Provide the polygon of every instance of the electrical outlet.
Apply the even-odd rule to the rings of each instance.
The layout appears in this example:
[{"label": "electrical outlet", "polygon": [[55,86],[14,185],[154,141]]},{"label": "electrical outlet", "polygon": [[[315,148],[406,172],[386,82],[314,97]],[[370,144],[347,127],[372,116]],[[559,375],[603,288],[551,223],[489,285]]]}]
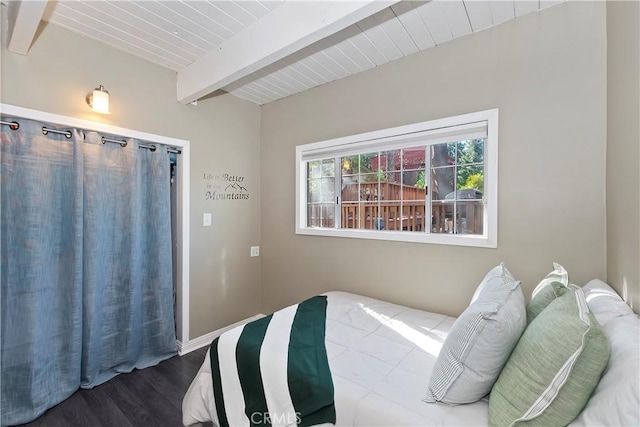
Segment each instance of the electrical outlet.
[{"label": "electrical outlet", "polygon": [[253,257],[258,257],[259,255],[259,246],[252,246],[250,250],[250,256]]}]

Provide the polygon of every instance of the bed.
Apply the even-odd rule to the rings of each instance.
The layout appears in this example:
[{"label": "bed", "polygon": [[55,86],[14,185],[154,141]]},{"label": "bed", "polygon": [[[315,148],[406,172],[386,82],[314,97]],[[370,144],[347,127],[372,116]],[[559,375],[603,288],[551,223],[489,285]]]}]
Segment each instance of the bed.
[{"label": "bed", "polygon": [[[335,426],[423,426],[446,425],[451,426],[488,425],[489,398],[485,397],[473,403],[457,405],[438,403],[425,403],[425,394],[439,353],[456,319],[445,315],[417,310],[366,297],[343,292],[327,292],[325,348],[334,389],[335,409]],[[611,366],[623,359],[633,372],[638,372],[640,320],[607,284],[600,281],[594,281],[584,288],[590,305],[596,303],[596,316],[603,325],[615,318],[626,316],[625,334],[637,339],[615,339],[619,329],[604,329],[612,343],[612,353],[605,370],[603,380],[580,416],[574,421],[574,425],[638,425],[640,418],[638,411],[638,382],[626,375],[626,385],[621,385],[628,370]],[[183,400],[183,424],[190,425],[211,421],[220,426],[214,398],[210,350]],[[297,422],[279,422],[272,425],[295,425]],[[612,304],[602,304],[602,296],[608,297]],[[614,390],[626,397],[610,397]],[[629,348],[621,350],[615,348],[621,344]],[[605,380],[607,375],[619,378]]]},{"label": "bed", "polygon": [[[431,370],[444,340],[455,319],[444,315],[421,311],[366,297],[343,292],[328,292],[327,298],[326,348],[334,385],[337,425],[401,425],[414,426],[437,425],[470,425],[487,424],[487,401],[464,406],[428,405],[422,402]],[[218,421],[213,394],[210,355],[208,351],[206,358],[185,397],[183,405],[183,424],[188,425],[212,420],[218,426]]]}]

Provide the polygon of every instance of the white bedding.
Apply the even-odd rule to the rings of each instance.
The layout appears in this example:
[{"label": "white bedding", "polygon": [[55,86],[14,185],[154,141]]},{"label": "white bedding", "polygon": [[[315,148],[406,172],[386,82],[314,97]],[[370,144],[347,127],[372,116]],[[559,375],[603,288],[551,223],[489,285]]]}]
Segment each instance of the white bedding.
[{"label": "white bedding", "polygon": [[[487,425],[488,400],[484,399],[476,403],[456,406],[423,402],[432,369],[443,342],[455,319],[444,315],[421,311],[357,295],[341,292],[328,292],[326,345],[334,386],[337,426],[439,426]],[[217,418],[213,393],[210,360],[208,351],[205,360],[184,398],[183,405],[183,424],[190,425],[200,422],[213,421],[217,426]]]}]

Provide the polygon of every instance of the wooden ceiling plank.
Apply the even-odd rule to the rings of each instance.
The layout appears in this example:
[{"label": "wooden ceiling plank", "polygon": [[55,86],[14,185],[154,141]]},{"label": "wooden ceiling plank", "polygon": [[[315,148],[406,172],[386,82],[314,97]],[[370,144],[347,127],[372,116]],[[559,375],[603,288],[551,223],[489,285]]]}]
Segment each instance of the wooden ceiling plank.
[{"label": "wooden ceiling plank", "polygon": [[[290,86],[296,88],[296,92],[300,92],[308,89],[312,86],[307,85],[303,83],[292,75],[291,71],[286,68],[282,68],[272,72],[272,74],[282,81],[286,82]],[[270,67],[267,68],[270,69]]]},{"label": "wooden ceiling plank", "polygon": [[363,71],[372,68],[376,66],[354,43],[351,39],[346,39],[335,46],[341,51],[352,61],[357,65],[359,69]]},{"label": "wooden ceiling plank", "polygon": [[380,26],[385,32],[396,46],[402,53],[405,56],[418,52],[419,50],[417,46],[394,13],[391,8],[387,8],[372,16],[380,25]]},{"label": "wooden ceiling plank", "polygon": [[260,3],[256,1],[234,1],[238,6],[242,8],[255,18],[256,20],[267,14],[270,11]]},{"label": "wooden ceiling plank", "polygon": [[270,81],[266,81],[264,77],[263,77],[252,82],[251,81],[252,87],[258,89],[266,95],[274,98],[274,100],[282,98],[288,95],[288,93],[277,86],[273,85]]},{"label": "wooden ceiling plank", "polygon": [[238,33],[178,73],[177,91],[179,102],[187,103],[225,86],[295,52],[393,4],[395,1],[379,1],[370,0],[359,2],[287,2],[276,8],[270,13]]},{"label": "wooden ceiling plank", "polygon": [[140,6],[148,2],[120,1],[108,1],[113,8],[120,9],[120,14],[127,19],[133,18],[134,21],[138,21],[139,25],[142,25],[149,30],[154,31],[159,35],[169,40],[173,40],[182,44],[186,48],[191,45],[191,49],[196,49],[201,52],[205,52],[211,49],[211,44],[187,31],[183,31],[179,34],[175,34],[174,31],[181,29],[176,25],[148,9]]},{"label": "wooden ceiling plank", "polygon": [[231,36],[227,37],[226,40],[240,31],[246,26],[223,11],[227,2],[222,2],[218,1],[212,2],[206,2],[194,1],[194,7],[200,8],[204,14],[215,20],[220,25],[226,28],[231,32]]},{"label": "wooden ceiling plank", "polygon": [[207,51],[213,49],[217,45],[211,40],[220,36],[211,32],[206,28],[198,25],[190,19],[179,13],[176,9],[172,8],[172,3],[159,1],[142,1],[134,2],[135,5],[146,11],[145,15],[149,21],[188,41],[193,44]]},{"label": "wooden ceiling plank", "polygon": [[493,24],[497,25],[515,18],[514,1],[500,0],[502,1],[490,1],[490,7],[492,12],[492,16]]},{"label": "wooden ceiling plank", "polygon": [[51,19],[52,23],[73,32],[81,31],[84,36],[94,39],[118,49],[129,53],[150,62],[176,71],[184,67],[184,63],[175,62],[162,55],[157,55],[144,49],[139,47],[139,45],[130,43],[120,39],[110,33],[106,33],[86,24],[71,19],[65,16],[57,16],[54,14]]},{"label": "wooden ceiling plank", "polygon": [[358,28],[359,33],[351,37],[350,40],[367,58],[377,66],[386,63],[387,59],[377,46],[371,41],[367,35]]},{"label": "wooden ceiling plank", "polygon": [[45,11],[47,4],[47,0],[33,0],[29,1],[25,0],[17,1],[8,1],[8,15],[10,36],[8,46],[9,51],[23,55],[26,55],[32,44],[37,30]]},{"label": "wooden ceiling plank", "polygon": [[217,2],[215,6],[219,9],[232,19],[239,23],[241,25],[241,29],[251,24],[257,20],[249,13],[245,9],[241,8],[238,4],[232,1],[226,1],[224,2]]},{"label": "wooden ceiling plank", "polygon": [[461,0],[452,0],[439,3],[440,9],[453,35],[454,39],[465,36],[472,33],[471,25],[464,4]]},{"label": "wooden ceiling plank", "polygon": [[279,74],[269,71],[262,79],[267,83],[277,88],[280,92],[287,93],[283,97],[297,92],[298,90],[297,86],[293,86],[286,81],[280,78]]},{"label": "wooden ceiling plank", "polygon": [[[338,32],[331,35],[320,42],[324,48],[321,52],[325,54],[340,71],[337,74],[345,73],[349,75],[363,71],[364,69],[371,68],[370,62],[367,57],[350,43],[347,41],[353,36],[361,33],[360,29],[354,24]],[[363,61],[368,67],[361,67],[360,65]]]},{"label": "wooden ceiling plank", "polygon": [[168,7],[193,23],[189,27],[198,27],[203,30],[198,33],[214,45],[218,45],[228,38],[232,34],[227,29],[221,26],[200,11],[196,6],[202,2],[178,1],[161,3],[166,7]]},{"label": "wooden ceiling plank", "polygon": [[387,62],[395,60],[403,57],[402,53],[388,36],[379,26],[376,20],[371,17],[369,17],[357,23],[358,26],[371,42],[384,56]]},{"label": "wooden ceiling plank", "polygon": [[429,2],[417,8],[417,10],[425,24],[434,41],[438,45],[453,40],[453,36],[451,31],[443,14],[442,13],[438,4],[434,2]]},{"label": "wooden ceiling plank", "polygon": [[[326,49],[307,57],[310,60],[305,63],[308,67],[312,63],[318,64],[319,67],[322,71],[323,78],[328,82],[345,77],[349,75],[349,71],[343,67],[336,61],[335,57],[329,54]],[[304,59],[300,60],[304,62]]]},{"label": "wooden ceiling plank", "polygon": [[[150,34],[159,41],[166,44],[166,48],[176,47],[186,52],[190,52],[198,57],[207,51],[172,33],[168,30],[152,23],[142,18],[140,8],[132,8],[132,5],[128,5],[129,2],[119,1],[97,1],[90,2],[91,7],[104,12],[114,17],[114,22],[121,21],[129,25],[139,29],[140,33]],[[58,2],[59,5],[64,2]],[[122,8],[125,7],[130,10]]]},{"label": "wooden ceiling plank", "polygon": [[464,0],[464,2],[472,29],[475,32],[479,31],[492,26],[493,24],[491,10],[491,8],[488,1],[476,0]]},{"label": "wooden ceiling plank", "polygon": [[127,22],[118,19],[94,7],[99,2],[74,2],[72,7],[68,6],[69,2],[61,2],[56,7],[51,17],[57,17],[64,16],[70,19],[87,25],[131,45],[137,46],[159,57],[167,57],[168,60],[174,63],[185,64],[189,64],[198,57],[198,52],[190,51],[186,51],[177,46],[167,45],[166,40],[160,40],[151,34],[145,32]]},{"label": "wooden ceiling plank", "polygon": [[262,103],[267,103],[276,100],[277,98],[261,90],[261,88],[254,83],[256,82],[252,82],[242,87],[242,89],[249,93],[250,93],[259,98],[263,100]]},{"label": "wooden ceiling plank", "polygon": [[416,6],[416,2],[408,2],[402,1],[392,6],[394,12],[403,26],[420,51],[436,46],[431,35],[427,29],[418,12],[415,10]]},{"label": "wooden ceiling plank", "polygon": [[247,100],[256,104],[261,105],[265,104],[270,101],[268,101],[264,98],[257,96],[252,92],[247,91],[245,86],[234,89],[229,92],[238,97]]},{"label": "wooden ceiling plank", "polygon": [[297,79],[310,88],[315,87],[321,84],[321,83],[314,79],[310,78],[307,72],[307,68],[303,66],[298,62],[294,62],[285,68],[294,75]]},{"label": "wooden ceiling plank", "polygon": [[335,78],[332,74],[328,72],[326,68],[317,66],[319,65],[317,60],[307,57],[300,59],[294,64],[300,72],[304,72],[307,77],[311,80],[315,82],[314,86],[322,85],[335,79]]},{"label": "wooden ceiling plank", "polygon": [[220,36],[225,41],[236,33],[225,26],[220,22],[218,22],[217,18],[221,11],[205,1],[190,1],[186,0],[185,4],[199,13],[209,22],[208,27],[214,32]]}]

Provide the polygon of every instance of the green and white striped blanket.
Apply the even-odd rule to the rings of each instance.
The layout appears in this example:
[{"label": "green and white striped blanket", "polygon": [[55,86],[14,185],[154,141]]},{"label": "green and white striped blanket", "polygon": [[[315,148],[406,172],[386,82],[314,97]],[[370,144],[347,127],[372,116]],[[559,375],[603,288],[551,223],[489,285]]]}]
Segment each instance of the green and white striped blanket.
[{"label": "green and white striped blanket", "polygon": [[286,308],[266,317],[228,331],[212,342],[210,352],[214,396],[220,426],[261,426],[265,425],[282,426],[294,425],[307,426],[325,423],[335,423],[334,389],[325,346],[327,296],[316,296],[301,303]]}]

